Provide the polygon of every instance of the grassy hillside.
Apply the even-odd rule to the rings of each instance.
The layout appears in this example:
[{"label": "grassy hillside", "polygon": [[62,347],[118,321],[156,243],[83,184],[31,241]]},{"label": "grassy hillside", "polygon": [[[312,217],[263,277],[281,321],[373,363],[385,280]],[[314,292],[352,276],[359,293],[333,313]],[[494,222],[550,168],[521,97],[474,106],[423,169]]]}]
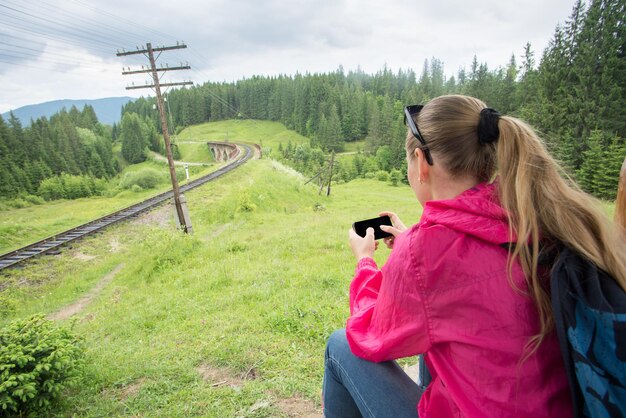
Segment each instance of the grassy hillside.
[{"label": "grassy hillside", "polygon": [[[169,189],[166,182],[157,190],[148,190],[137,193],[126,191],[111,197],[100,197],[72,200],[60,200],[37,206],[31,206],[18,209],[0,210],[0,254],[10,251],[89,221],[140,201],[148,197]],[[290,140],[293,144],[308,142],[307,138],[287,129],[279,123],[266,121],[235,120],[202,124],[185,129],[177,137],[181,153],[181,160],[189,162],[213,162],[213,157],[204,142],[211,140],[221,141],[227,139],[232,142],[240,142],[261,143],[266,147],[277,149],[280,142],[287,144]],[[153,168],[163,172],[165,177],[169,176],[166,163],[149,160],[143,163],[126,166],[123,172],[111,181],[111,187],[115,186],[126,173],[139,171],[145,168]],[[218,169],[218,165],[207,167],[189,166],[192,179]],[[116,152],[121,152],[118,145]]]},{"label": "grassy hillside", "polygon": [[276,152],[280,143],[284,146],[291,141],[293,145],[310,142],[307,138],[293,131],[289,130],[279,122],[248,120],[230,120],[224,121],[211,122],[193,126],[187,128],[177,135],[177,141],[181,142],[190,141],[204,141],[208,140],[217,141],[244,142],[259,144]]},{"label": "grassy hillside", "polygon": [[203,142],[185,143],[181,142],[177,143],[181,156],[180,160],[182,161],[194,163],[208,163],[214,161],[214,158],[208,146],[205,141],[201,141]]},{"label": "grassy hillside", "polygon": [[[120,191],[116,190],[114,196],[102,196],[69,200],[56,200],[40,205],[29,206],[17,209],[8,209],[0,210],[0,254],[13,250],[53,235],[128,206],[170,189],[169,180],[169,171],[165,162],[149,161],[127,166],[116,178],[111,180],[110,188],[114,189],[125,174],[139,171],[143,169],[150,168],[162,172],[164,181],[155,189],[145,190],[138,192],[132,192],[128,190]],[[193,179],[216,170],[220,165],[215,164],[207,167],[190,166],[190,175]]]},{"label": "grassy hillside", "polygon": [[[269,160],[255,160],[218,181],[187,194],[195,235],[185,236],[172,230],[169,209],[161,226],[139,221],[122,224],[58,256],[41,259],[20,270],[13,270],[0,279],[7,288],[0,294],[4,301],[0,324],[36,312],[52,313],[80,297],[120,264],[119,273],[79,315],[74,329],[86,338],[88,358],[84,382],[65,398],[64,414],[79,416],[141,415],[146,416],[288,416],[284,405],[298,401],[319,406],[325,337],[334,329],[343,326],[348,313],[348,284],[355,265],[347,243],[347,231],[354,220],[372,216],[382,209],[395,209],[408,223],[417,220],[419,211],[409,187],[393,187],[377,181],[357,181],[332,188],[331,197],[318,196],[316,187],[304,186],[302,178],[287,173],[281,166]],[[378,256],[383,260],[388,250],[381,249]]]}]

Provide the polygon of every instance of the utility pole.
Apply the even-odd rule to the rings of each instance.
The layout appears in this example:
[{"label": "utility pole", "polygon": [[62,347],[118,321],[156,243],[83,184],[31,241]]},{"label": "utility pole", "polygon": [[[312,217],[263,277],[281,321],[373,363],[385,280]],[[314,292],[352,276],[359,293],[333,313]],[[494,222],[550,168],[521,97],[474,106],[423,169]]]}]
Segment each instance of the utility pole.
[{"label": "utility pole", "polygon": [[[170,83],[160,83],[159,72],[190,69],[189,65],[181,65],[177,67],[162,66],[157,68],[156,61],[163,51],[186,48],[186,44],[179,44],[175,46],[166,46],[153,48],[151,43],[147,43],[145,48],[134,51],[125,51],[116,53],[117,57],[138,54],[143,54],[149,59],[150,67],[145,69],[130,71],[122,71],[123,75],[146,73],[150,73],[153,80],[153,84],[140,86],[126,86],[126,90],[146,88],[154,88],[156,95],[156,101],[166,148],[166,152],[172,184],[174,197],[174,201],[180,225],[185,233],[191,232],[191,224],[185,220],[185,212],[181,203],[181,199],[171,148],[168,125],[161,91],[161,87],[192,85],[194,83],[189,81]],[[154,52],[158,52],[158,55],[155,60]]]},{"label": "utility pole", "polygon": [[331,159],[326,161],[329,163],[328,170],[328,178],[323,177],[323,173],[325,170],[325,166],[321,167],[317,174],[304,183],[307,184],[316,178],[319,177],[320,184],[319,187],[318,195],[321,195],[323,189],[326,184],[326,181],[328,181],[327,186],[327,190],[326,195],[329,196],[330,194],[334,163],[335,153],[333,149],[331,156]]},{"label": "utility pole", "polygon": [[332,177],[333,173],[334,159],[335,155],[335,151],[333,150],[332,152],[330,166],[330,171],[328,183],[327,192],[327,196],[331,195],[330,194]]}]

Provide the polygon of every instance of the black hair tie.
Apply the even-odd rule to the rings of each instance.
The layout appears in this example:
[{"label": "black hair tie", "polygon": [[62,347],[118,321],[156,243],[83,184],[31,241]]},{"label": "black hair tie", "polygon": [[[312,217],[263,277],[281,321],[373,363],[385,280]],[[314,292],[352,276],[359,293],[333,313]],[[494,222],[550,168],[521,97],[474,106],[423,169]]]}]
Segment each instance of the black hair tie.
[{"label": "black hair tie", "polygon": [[483,145],[498,141],[499,136],[499,131],[498,122],[501,114],[492,108],[483,108],[480,113],[480,117],[477,131],[479,143]]}]

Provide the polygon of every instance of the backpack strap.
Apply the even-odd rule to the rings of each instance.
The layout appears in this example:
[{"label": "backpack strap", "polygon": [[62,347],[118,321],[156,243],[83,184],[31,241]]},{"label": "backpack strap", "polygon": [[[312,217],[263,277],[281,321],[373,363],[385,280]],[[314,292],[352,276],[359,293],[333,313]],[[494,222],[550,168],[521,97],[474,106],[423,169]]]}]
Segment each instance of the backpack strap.
[{"label": "backpack strap", "polygon": [[584,409],[584,401],[578,385],[575,369],[568,338],[563,315],[563,304],[568,302],[568,285],[559,280],[560,275],[558,270],[564,268],[562,259],[557,254],[556,261],[552,268],[550,279],[551,300],[554,322],[558,338],[564,366],[569,385],[573,407],[574,418],[582,418]]},{"label": "backpack strap", "polygon": [[[562,256],[564,248],[562,243],[550,241],[543,244],[540,248],[540,253],[538,262],[540,266],[550,269],[550,286],[551,302],[555,327],[559,342],[560,349],[571,395],[573,407],[574,418],[584,418],[584,399],[578,385],[575,367],[571,352],[563,315],[564,304],[570,303],[569,292],[569,285],[568,281],[559,280],[559,276],[562,276],[564,272],[559,271],[565,269],[564,265],[565,261]],[[503,243],[499,246],[510,252],[514,249],[515,243]]]}]

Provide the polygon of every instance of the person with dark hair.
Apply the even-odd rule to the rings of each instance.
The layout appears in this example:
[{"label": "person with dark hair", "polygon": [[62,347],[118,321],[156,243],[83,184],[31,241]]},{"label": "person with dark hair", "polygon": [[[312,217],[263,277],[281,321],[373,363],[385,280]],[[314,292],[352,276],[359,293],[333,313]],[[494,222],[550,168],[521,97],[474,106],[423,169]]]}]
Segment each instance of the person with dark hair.
[{"label": "person with dark hair", "polygon": [[[350,230],[350,248],[358,261],[350,289],[350,315],[345,329],[334,332],[327,342],[323,388],[323,404],[325,417],[405,417],[572,417],[571,399],[553,319],[550,300],[549,267],[541,256],[557,243],[565,244],[610,274],[626,290],[626,245],[614,226],[592,198],[560,175],[560,168],[532,128],[520,120],[500,114],[475,98],[458,95],[437,97],[425,105],[406,106],[408,181],[423,209],[419,223],[407,229],[395,213],[387,212],[394,226],[380,228],[394,235],[384,241],[393,250],[381,270],[372,258],[376,247],[372,228],[363,238]],[[433,379],[424,390],[408,377],[394,360],[422,354]]]}]

